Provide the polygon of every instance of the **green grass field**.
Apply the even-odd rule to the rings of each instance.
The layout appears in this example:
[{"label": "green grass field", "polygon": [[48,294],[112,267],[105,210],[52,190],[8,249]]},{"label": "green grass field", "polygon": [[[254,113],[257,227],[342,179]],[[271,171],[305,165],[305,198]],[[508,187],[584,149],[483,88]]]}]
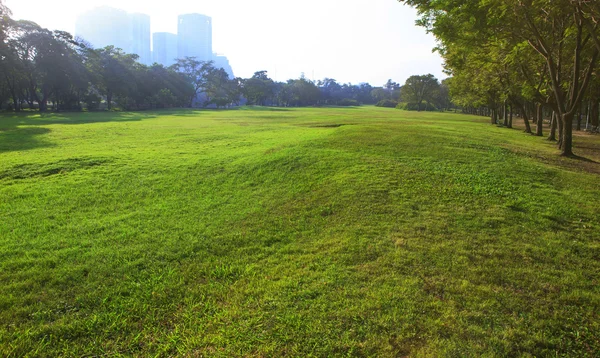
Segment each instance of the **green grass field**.
[{"label": "green grass field", "polygon": [[578,136],[574,151],[585,151],[588,160],[560,158],[554,145],[519,131],[490,126],[487,118],[450,114],[429,114],[365,107],[293,109],[242,108],[238,110],[117,113],[3,115],[0,119],[0,356],[141,356],[319,356],[596,356],[600,350],[600,189],[597,136]]}]

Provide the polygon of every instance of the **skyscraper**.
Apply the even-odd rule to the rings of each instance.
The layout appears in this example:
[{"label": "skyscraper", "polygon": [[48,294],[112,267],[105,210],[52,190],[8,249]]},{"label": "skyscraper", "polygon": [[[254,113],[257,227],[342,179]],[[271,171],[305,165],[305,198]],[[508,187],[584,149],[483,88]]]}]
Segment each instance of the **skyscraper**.
[{"label": "skyscraper", "polygon": [[151,57],[150,18],[148,15],[137,13],[129,15],[131,26],[131,53],[137,54],[139,57],[139,62],[143,64],[150,65],[152,61]]},{"label": "skyscraper", "polygon": [[95,48],[102,48],[111,45],[126,52],[131,52],[131,22],[129,16],[125,11],[104,6],[89,11],[77,17],[75,35],[90,43]]},{"label": "skyscraper", "polygon": [[177,35],[175,34],[165,32],[153,33],[153,62],[161,64],[164,66],[170,66],[176,62],[178,48],[177,47]]},{"label": "skyscraper", "polygon": [[178,16],[178,58],[193,57],[200,61],[211,61],[213,53],[212,50],[212,19],[207,16],[199,14],[187,14]]},{"label": "skyscraper", "polygon": [[213,59],[214,63],[214,67],[224,69],[231,79],[235,78],[234,77],[232,68],[227,57],[222,55],[214,54]]},{"label": "skyscraper", "polygon": [[150,17],[143,14],[129,14],[122,10],[112,8],[104,6],[89,11],[77,17],[75,35],[90,43],[95,48],[102,48],[111,45],[117,48],[121,48],[124,52],[138,54],[140,63],[151,64],[150,43]]}]

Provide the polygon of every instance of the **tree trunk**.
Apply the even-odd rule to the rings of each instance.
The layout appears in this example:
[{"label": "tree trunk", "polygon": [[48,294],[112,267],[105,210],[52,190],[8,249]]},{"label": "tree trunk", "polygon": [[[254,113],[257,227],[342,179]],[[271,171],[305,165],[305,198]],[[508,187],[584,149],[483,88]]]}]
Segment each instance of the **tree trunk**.
[{"label": "tree trunk", "polygon": [[496,125],[498,120],[498,116],[497,109],[492,109],[491,112],[491,123],[492,125]]},{"label": "tree trunk", "polygon": [[572,135],[573,119],[574,115],[567,113],[563,114],[563,130],[561,148],[561,156],[573,156],[572,147]]},{"label": "tree trunk", "polygon": [[39,111],[41,112],[45,112],[47,109],[47,103],[49,95],[45,92],[43,92],[42,95],[42,99],[38,101],[39,107]]},{"label": "tree trunk", "polygon": [[558,116],[555,111],[552,114],[552,119],[551,124],[550,133],[547,139],[547,140],[552,141],[556,141],[556,133]]},{"label": "tree trunk", "polygon": [[508,128],[513,128],[513,106],[514,105],[510,104],[509,109],[509,115]]},{"label": "tree trunk", "polygon": [[503,125],[506,127],[508,127],[508,115],[507,104],[506,99],[503,104]]},{"label": "tree trunk", "polygon": [[539,103],[537,104],[536,105],[536,136],[543,136],[543,106]]},{"label": "tree trunk", "polygon": [[557,112],[558,135],[558,145],[559,149],[562,149],[563,139],[564,127],[564,123],[561,117],[560,117]]},{"label": "tree trunk", "polygon": [[112,110],[112,97],[113,95],[112,90],[109,89],[107,92],[107,109],[108,111]]},{"label": "tree trunk", "polygon": [[600,102],[596,100],[595,99],[592,103],[591,108],[590,119],[590,123],[592,127],[594,130],[599,126],[600,118]]},{"label": "tree trunk", "polygon": [[[577,131],[581,131],[581,123],[583,119],[583,104],[581,104],[580,107],[580,111],[578,112],[577,119],[577,124],[576,129]],[[588,113],[589,115],[589,112]]]},{"label": "tree trunk", "polygon": [[532,132],[528,114],[527,111],[526,105],[524,105],[521,103],[519,103],[519,105],[521,109],[522,115],[526,129],[525,128],[525,133],[531,134]]},{"label": "tree trunk", "polygon": [[13,91],[12,96],[14,107],[14,111],[16,112],[20,112],[20,102],[15,92],[14,93]]}]

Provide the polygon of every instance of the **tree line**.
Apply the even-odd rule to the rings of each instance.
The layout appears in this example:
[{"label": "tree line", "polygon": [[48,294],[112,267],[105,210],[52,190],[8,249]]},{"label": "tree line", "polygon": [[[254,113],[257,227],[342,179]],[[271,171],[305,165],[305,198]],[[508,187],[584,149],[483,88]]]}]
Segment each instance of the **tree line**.
[{"label": "tree line", "polygon": [[390,80],[382,87],[374,87],[367,83],[358,84],[340,83],[331,78],[315,81],[311,81],[303,76],[283,82],[278,82],[270,78],[266,71],[259,71],[249,78],[230,78],[223,69],[215,67],[212,62],[200,61],[192,57],[178,59],[174,65],[167,67],[157,64],[149,66],[138,63],[138,55],[125,53],[121,49],[110,46],[96,50],[82,39],[77,39],[67,32],[46,30],[32,21],[10,19],[10,10],[0,1],[0,15],[2,19],[0,30],[0,108],[7,110],[35,109],[42,111],[114,109],[132,110],[177,107],[225,107],[243,104],[278,106],[298,106],[331,105],[350,106],[364,104],[375,104],[412,110],[427,110],[448,108],[450,103],[446,84],[440,83],[431,75],[413,76],[402,86]]},{"label": "tree line", "polygon": [[[550,131],[548,139],[557,141],[562,155],[573,156],[573,126],[581,127],[582,118],[589,118],[591,126],[597,128],[600,111],[600,74],[597,68],[600,51],[600,1],[586,0],[398,0],[416,8],[420,17],[416,24],[424,27],[437,38],[439,45],[437,49],[444,59],[447,73],[452,77],[448,80],[448,87],[453,101],[471,113],[490,116],[491,123],[512,127],[512,113],[518,113],[524,121],[527,132],[543,136],[544,117],[550,119]],[[537,128],[532,132],[532,120]]]},{"label": "tree line", "polygon": [[11,19],[10,10],[0,1],[0,16],[2,20],[0,30],[0,107],[18,112],[23,109],[52,110],[96,110],[103,106],[110,111],[115,106],[125,110],[132,110],[173,107],[209,106],[226,107],[243,103],[261,105],[292,106],[374,104],[376,100],[377,89],[366,83],[357,85],[341,84],[330,78],[314,82],[303,77],[282,82],[272,80],[266,71],[259,71],[249,78],[230,78],[223,69],[215,67],[212,62],[204,62],[190,57],[177,60],[173,66],[165,67],[159,64],[148,66],[139,63],[137,55],[125,53],[121,49],[110,46],[96,50],[82,39],[77,39],[67,32],[44,29],[32,21]]}]

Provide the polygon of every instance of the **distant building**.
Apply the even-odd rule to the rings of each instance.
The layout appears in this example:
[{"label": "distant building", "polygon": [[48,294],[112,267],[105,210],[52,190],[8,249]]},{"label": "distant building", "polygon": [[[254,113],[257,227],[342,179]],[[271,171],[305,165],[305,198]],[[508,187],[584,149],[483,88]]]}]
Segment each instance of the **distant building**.
[{"label": "distant building", "polygon": [[233,71],[227,57],[221,55],[213,54],[212,39],[212,17],[200,14],[187,14],[178,16],[178,30],[177,34],[163,32],[155,33],[151,36],[151,21],[148,15],[138,13],[130,14],[122,10],[104,6],[88,11],[77,18],[75,35],[85,40],[95,48],[102,48],[110,45],[121,49],[125,52],[139,55],[138,62],[148,65],[158,63],[167,66],[174,64],[177,58],[194,57],[199,61],[213,61],[216,68],[223,68],[233,79]]},{"label": "distant building", "polygon": [[77,17],[75,35],[83,39],[89,43],[95,48],[102,48],[111,45],[126,52],[131,52],[131,22],[129,16],[125,11],[104,6],[89,11]]},{"label": "distant building", "polygon": [[213,59],[214,63],[214,67],[224,69],[231,79],[235,78],[234,77],[233,71],[228,59],[226,56],[214,54]]},{"label": "distant building", "polygon": [[89,11],[77,17],[75,35],[83,39],[95,48],[102,48],[111,45],[122,50],[127,53],[137,54],[139,57],[138,62],[145,64],[151,64],[150,41],[150,17],[143,14],[129,14],[125,11],[104,6]]},{"label": "distant building", "polygon": [[178,58],[193,57],[200,61],[211,61],[213,56],[212,47],[212,19],[207,16],[199,14],[187,14],[178,16]]},{"label": "distant building", "polygon": [[143,64],[149,65],[152,63],[151,54],[151,39],[150,20],[150,16],[144,14],[137,13],[129,15],[131,26],[131,53],[139,55],[139,62]]},{"label": "distant building", "polygon": [[175,63],[178,56],[177,35],[175,34],[164,32],[153,33],[153,62],[161,64],[164,66],[169,66]]}]

